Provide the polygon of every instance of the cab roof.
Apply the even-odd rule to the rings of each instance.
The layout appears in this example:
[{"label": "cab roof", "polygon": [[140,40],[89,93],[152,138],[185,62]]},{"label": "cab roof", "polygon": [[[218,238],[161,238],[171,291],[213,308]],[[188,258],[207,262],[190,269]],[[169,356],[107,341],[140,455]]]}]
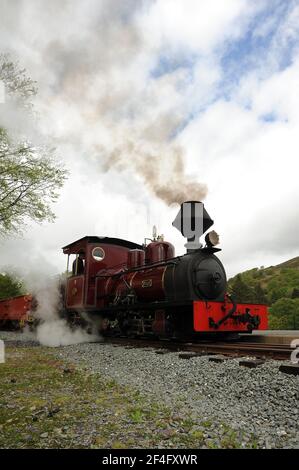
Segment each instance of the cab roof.
[{"label": "cab roof", "polygon": [[94,243],[121,246],[130,249],[143,249],[142,245],[137,244],[123,239],[117,238],[113,238],[102,236],[86,236],[67,245],[62,248],[63,252],[66,254],[76,253],[80,249],[84,248],[88,244]]}]

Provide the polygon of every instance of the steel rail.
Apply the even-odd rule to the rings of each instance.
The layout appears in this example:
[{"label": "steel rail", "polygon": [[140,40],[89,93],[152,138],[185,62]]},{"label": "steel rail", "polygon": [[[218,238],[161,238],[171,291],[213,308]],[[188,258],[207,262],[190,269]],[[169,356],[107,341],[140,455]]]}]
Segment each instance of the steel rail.
[{"label": "steel rail", "polygon": [[293,349],[284,344],[271,343],[245,342],[240,341],[227,343],[221,342],[184,342],[165,340],[118,337],[119,338],[106,337],[104,341],[110,342],[116,346],[125,346],[135,348],[148,348],[169,350],[171,352],[180,352],[184,351],[193,352],[198,355],[207,355],[218,354],[230,356],[250,356],[260,358],[271,358],[279,360],[285,360],[289,359]]}]

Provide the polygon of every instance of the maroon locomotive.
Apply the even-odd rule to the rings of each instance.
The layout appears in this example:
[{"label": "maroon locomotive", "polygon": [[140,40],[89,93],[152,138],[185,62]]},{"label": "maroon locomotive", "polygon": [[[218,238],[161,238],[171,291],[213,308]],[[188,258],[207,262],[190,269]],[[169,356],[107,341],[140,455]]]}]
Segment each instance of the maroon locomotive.
[{"label": "maroon locomotive", "polygon": [[[108,237],[86,236],[64,247],[63,252],[68,255],[68,267],[70,263],[70,257],[74,256],[73,269],[66,281],[64,301],[64,310],[69,319],[75,321],[80,315],[92,321],[102,320],[97,323],[104,334],[139,335],[143,336],[154,335],[161,337],[189,337],[205,333],[228,334],[267,329],[267,309],[266,305],[238,304],[226,293],[227,285],[225,270],[221,262],[214,254],[220,250],[214,246],[218,241],[214,231],[205,236],[206,245],[190,249],[183,256],[175,256],[174,246],[160,237],[154,236],[150,243],[141,245],[121,239]],[[214,223],[204,209],[203,226],[203,233]]]},{"label": "maroon locomotive", "polygon": [[[267,309],[266,305],[244,304],[236,304],[232,298],[226,294],[227,286],[225,269],[215,253],[220,250],[215,247],[219,239],[214,231],[207,233],[204,246],[185,228],[180,228],[181,232],[188,240],[186,254],[176,257],[173,245],[155,234],[149,244],[138,244],[117,238],[86,236],[64,247],[63,252],[68,255],[68,272],[72,260],[72,267],[61,290],[63,299],[61,312],[70,323],[95,324],[102,334],[138,336],[154,335],[160,337],[179,338],[188,338],[209,333],[219,336],[267,329]],[[201,209],[199,235],[203,235],[211,226],[213,222],[200,202],[192,201],[183,204],[173,225],[179,228],[182,221],[187,221],[183,212],[184,206],[192,225],[196,219],[194,215],[196,207]],[[18,300],[12,299],[0,302],[0,317],[23,320],[28,313],[28,306],[33,298],[26,296]]]}]

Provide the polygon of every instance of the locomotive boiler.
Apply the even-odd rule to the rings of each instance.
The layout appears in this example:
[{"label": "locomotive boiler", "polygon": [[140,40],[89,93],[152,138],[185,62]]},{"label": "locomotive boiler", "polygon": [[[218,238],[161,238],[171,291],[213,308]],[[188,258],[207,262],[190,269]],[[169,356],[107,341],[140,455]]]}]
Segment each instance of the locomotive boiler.
[{"label": "locomotive boiler", "polygon": [[204,244],[199,241],[199,237],[205,234],[213,223],[202,203],[195,201],[183,203],[177,217],[173,224],[187,239],[185,254],[176,257],[173,245],[154,233],[151,240],[145,239],[144,244],[138,244],[118,238],[86,236],[64,247],[63,252],[68,255],[68,270],[72,259],[72,269],[66,282],[64,297],[64,313],[71,322],[87,321],[96,324],[103,335],[153,336],[175,338],[187,338],[205,334],[222,335],[234,333],[250,332],[254,329],[267,329],[267,309],[266,305],[246,304],[237,304],[227,293],[227,283],[225,270],[219,258],[214,254],[221,250],[217,246],[219,238],[213,230],[205,235]]}]

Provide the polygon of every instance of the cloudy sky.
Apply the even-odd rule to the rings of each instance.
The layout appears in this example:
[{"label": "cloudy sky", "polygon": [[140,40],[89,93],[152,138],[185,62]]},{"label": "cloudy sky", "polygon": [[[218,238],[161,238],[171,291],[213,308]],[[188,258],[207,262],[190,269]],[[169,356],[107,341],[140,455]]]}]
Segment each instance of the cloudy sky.
[{"label": "cloudy sky", "polygon": [[[275,264],[299,254],[299,175],[298,147],[299,131],[299,0],[50,0],[0,0],[0,52],[10,52],[38,83],[39,91],[34,106],[40,118],[35,132],[56,146],[58,155],[70,171],[70,176],[54,209],[58,217],[54,224],[31,225],[22,237],[0,241],[0,266],[50,261],[54,270],[61,271],[66,267],[61,246],[85,235],[117,236],[139,242],[150,235],[153,223],[176,246],[178,255],[184,252],[184,240],[171,224],[179,208],[168,204],[180,199],[202,198],[221,238],[221,257],[229,275],[256,266]],[[15,132],[22,133],[22,123],[18,123]]]}]

